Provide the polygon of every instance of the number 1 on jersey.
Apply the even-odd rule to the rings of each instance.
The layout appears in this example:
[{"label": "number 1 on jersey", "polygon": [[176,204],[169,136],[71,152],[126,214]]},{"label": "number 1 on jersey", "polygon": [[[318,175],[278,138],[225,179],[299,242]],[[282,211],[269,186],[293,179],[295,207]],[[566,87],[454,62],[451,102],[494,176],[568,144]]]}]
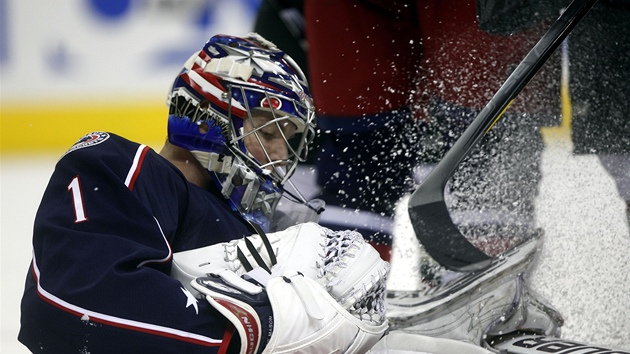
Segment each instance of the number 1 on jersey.
[{"label": "number 1 on jersey", "polygon": [[72,192],[73,201],[75,212],[75,223],[79,223],[87,220],[84,207],[83,199],[79,177],[77,176],[72,179],[70,184],[68,185],[67,189]]}]

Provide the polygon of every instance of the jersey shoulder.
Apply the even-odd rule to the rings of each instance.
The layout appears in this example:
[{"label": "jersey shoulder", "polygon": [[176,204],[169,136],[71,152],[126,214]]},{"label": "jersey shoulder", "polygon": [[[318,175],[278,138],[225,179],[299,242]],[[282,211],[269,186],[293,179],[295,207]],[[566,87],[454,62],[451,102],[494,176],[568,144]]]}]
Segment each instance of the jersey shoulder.
[{"label": "jersey shoulder", "polygon": [[106,132],[91,132],[78,139],[65,153],[62,157],[62,160],[68,156],[83,156],[88,155],[94,158],[103,155],[109,155],[116,154],[120,157],[125,156],[133,156],[138,148],[141,144],[134,142],[112,133]]},{"label": "jersey shoulder", "polygon": [[125,178],[131,169],[147,156],[158,155],[147,146],[134,142],[112,133],[104,132],[92,132],[81,137],[62,157],[57,164],[57,169],[62,169],[74,171],[71,173],[94,174],[92,173],[116,175]]}]

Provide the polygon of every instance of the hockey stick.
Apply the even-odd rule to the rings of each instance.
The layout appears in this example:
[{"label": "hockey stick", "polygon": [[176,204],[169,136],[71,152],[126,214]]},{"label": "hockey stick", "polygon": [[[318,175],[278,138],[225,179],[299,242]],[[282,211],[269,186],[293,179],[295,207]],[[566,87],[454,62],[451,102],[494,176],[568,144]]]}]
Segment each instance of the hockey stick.
[{"label": "hockey stick", "polygon": [[491,265],[493,259],[472,245],[461,233],[452,220],[445,202],[444,193],[447,182],[461,162],[478,142],[493,126],[516,97],[538,71],[568,34],[593,6],[596,0],[574,0],[565,10],[522,61],[475,119],[412,195],[408,204],[408,211],[416,236],[429,255],[443,266],[452,270],[469,272],[483,270]]}]

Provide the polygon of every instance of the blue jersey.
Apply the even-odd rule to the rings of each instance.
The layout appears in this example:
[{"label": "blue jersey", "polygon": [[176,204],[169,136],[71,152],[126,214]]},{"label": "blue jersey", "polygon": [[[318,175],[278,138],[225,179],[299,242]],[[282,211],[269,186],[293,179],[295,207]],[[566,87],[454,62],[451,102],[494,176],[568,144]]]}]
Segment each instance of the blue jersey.
[{"label": "blue jersey", "polygon": [[212,353],[225,351],[231,330],[226,319],[204,301],[197,301],[179,282],[169,276],[173,253],[227,241],[254,233],[240,216],[231,210],[219,193],[202,189],[188,182],[180,171],[169,162],[149,148],[108,133],[91,133],[72,147],[58,162],[43,197],[35,219],[33,238],[33,257],[21,305],[21,326],[19,340],[34,352],[57,353]]}]

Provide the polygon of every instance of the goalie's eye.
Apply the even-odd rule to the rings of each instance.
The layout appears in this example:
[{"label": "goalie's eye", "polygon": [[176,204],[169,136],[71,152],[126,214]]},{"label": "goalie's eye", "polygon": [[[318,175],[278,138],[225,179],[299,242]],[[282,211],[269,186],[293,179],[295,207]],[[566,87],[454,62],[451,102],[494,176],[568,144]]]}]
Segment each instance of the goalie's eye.
[{"label": "goalie's eye", "polygon": [[289,158],[288,140],[295,135],[297,128],[294,124],[287,119],[275,118],[271,113],[263,112],[256,112],[249,118],[245,118],[244,125],[244,140],[245,146],[248,151],[259,163],[264,164],[275,162],[276,167],[284,165]]}]

